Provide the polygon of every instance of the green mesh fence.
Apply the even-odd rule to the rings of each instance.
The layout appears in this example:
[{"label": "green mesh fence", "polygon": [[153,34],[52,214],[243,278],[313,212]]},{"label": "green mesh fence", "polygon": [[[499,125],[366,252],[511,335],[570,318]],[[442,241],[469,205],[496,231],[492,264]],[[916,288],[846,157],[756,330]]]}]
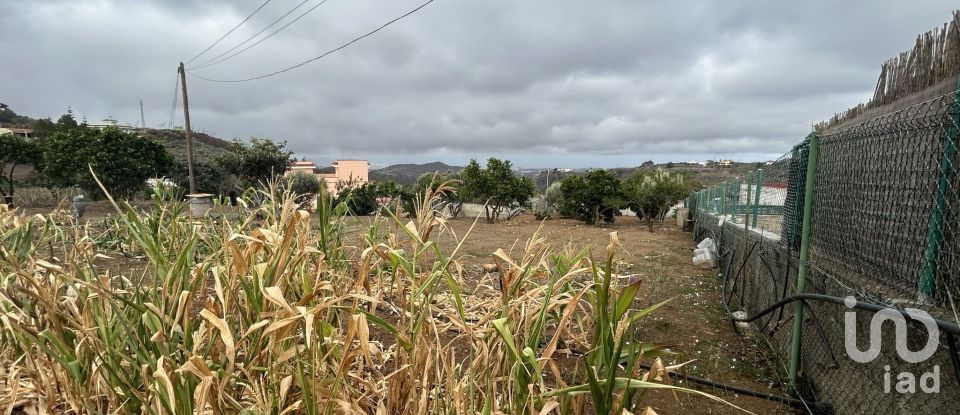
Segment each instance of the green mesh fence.
[{"label": "green mesh fence", "polygon": [[[960,121],[959,91],[947,90],[889,111],[821,131],[813,192],[806,293],[841,299],[852,296],[863,303],[896,309],[917,308],[944,322],[957,323],[960,306],[960,178],[957,143]],[[758,314],[797,294],[799,251],[803,235],[801,227],[807,168],[810,158],[806,140],[775,161],[748,175],[692,194],[688,199],[694,221],[694,235],[697,241],[710,237],[717,243],[717,265],[722,282],[724,304],[732,315],[741,318]],[[897,354],[895,324],[887,323],[880,327],[880,355],[865,364],[852,359],[845,348],[845,331],[855,329],[858,350],[867,350],[874,310],[848,308],[841,302],[809,298],[801,302],[804,311],[799,353],[800,368],[796,394],[808,403],[808,412],[822,411],[826,402],[839,414],[884,413],[960,413],[960,363],[956,335],[941,329],[936,336],[938,346],[932,357],[919,363],[907,363]],[[771,351],[770,362],[783,377],[771,380],[788,394],[788,378],[795,303],[788,303],[738,328]],[[897,392],[898,377],[908,373],[918,382],[927,374],[928,386],[936,373],[940,392],[926,394],[917,383],[914,393]],[[908,350],[920,350],[928,340],[928,329],[914,321],[905,327]],[[844,323],[848,316],[856,316],[856,325]]]}]

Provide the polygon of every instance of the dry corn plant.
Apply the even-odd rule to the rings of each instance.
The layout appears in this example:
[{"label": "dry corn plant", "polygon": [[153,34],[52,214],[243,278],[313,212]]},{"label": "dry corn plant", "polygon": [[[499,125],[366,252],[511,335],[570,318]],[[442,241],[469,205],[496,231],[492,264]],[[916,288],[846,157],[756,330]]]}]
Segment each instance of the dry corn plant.
[{"label": "dry corn plant", "polygon": [[[500,249],[492,255],[499,268],[499,281],[482,280],[472,287],[457,257],[469,233],[457,236],[432,206],[449,188],[445,183],[422,196],[407,220],[400,208],[360,222],[321,194],[315,216],[297,209],[293,196],[272,185],[263,193],[261,207],[243,216],[190,217],[183,205],[159,195],[150,211],[142,212],[110,200],[118,211],[115,233],[124,235],[126,248],[145,257],[142,275],[113,275],[100,269],[92,231],[66,215],[26,216],[0,211],[0,359],[0,409],[29,408],[39,413],[270,414],[582,413],[589,404],[597,414],[644,410],[641,391],[658,387],[700,394],[667,384],[669,368],[656,361],[653,374],[640,372],[638,363],[661,352],[657,347],[628,339],[631,327],[652,310],[631,310],[639,283],[621,287],[613,272],[614,233],[605,263],[597,265],[581,251],[553,252],[544,239],[533,234],[516,259]],[[452,234],[456,246],[440,247],[438,234]],[[363,225],[350,236],[351,222]],[[582,351],[583,357],[570,356],[572,350]]]}]

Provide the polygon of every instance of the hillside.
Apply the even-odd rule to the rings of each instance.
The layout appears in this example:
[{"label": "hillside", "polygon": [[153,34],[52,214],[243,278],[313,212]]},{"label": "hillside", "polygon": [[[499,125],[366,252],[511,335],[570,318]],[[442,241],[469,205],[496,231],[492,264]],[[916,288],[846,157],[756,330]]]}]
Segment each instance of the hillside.
[{"label": "hillside", "polygon": [[6,104],[0,103],[0,126],[7,127],[16,127],[27,128],[31,127],[37,121],[27,116],[20,115],[15,112]]},{"label": "hillside", "polygon": [[[138,135],[156,140],[165,146],[178,162],[186,164],[186,142],[183,130],[158,129],[144,128],[135,130]],[[204,164],[211,162],[215,156],[229,147],[231,142],[199,132],[193,132],[194,154],[197,163]],[[0,126],[11,127],[34,128],[39,120],[26,115],[18,114],[6,104],[0,103]]]},{"label": "hillside", "polygon": [[[186,163],[187,155],[187,147],[184,132],[181,130],[171,130],[139,129],[138,134],[144,137],[152,139],[162,144],[174,157],[180,163]],[[203,133],[193,132],[191,135],[193,139],[194,147],[194,155],[196,164],[210,164],[216,156],[226,150],[229,146],[230,142],[219,138],[213,137]]]},{"label": "hillside", "polygon": [[378,181],[394,181],[402,185],[409,185],[414,183],[422,174],[438,172],[443,173],[451,171],[458,172],[464,168],[461,166],[451,166],[441,162],[434,162],[423,164],[400,164],[392,165],[376,170],[370,171],[370,179]]},{"label": "hillside", "polygon": [[724,166],[714,163],[706,165],[683,163],[667,163],[651,165],[633,168],[622,168],[608,169],[620,179],[624,180],[633,174],[636,170],[652,170],[660,168],[667,172],[675,172],[686,171],[691,173],[699,182],[705,186],[715,185],[739,177],[743,177],[749,172],[763,167],[763,163],[749,163],[735,162],[728,166]]}]

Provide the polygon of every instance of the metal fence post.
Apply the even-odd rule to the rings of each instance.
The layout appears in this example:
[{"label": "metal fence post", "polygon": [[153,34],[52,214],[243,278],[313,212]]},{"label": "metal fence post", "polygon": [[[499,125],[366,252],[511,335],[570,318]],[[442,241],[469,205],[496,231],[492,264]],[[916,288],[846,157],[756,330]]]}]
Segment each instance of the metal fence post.
[{"label": "metal fence post", "polygon": [[[808,156],[804,192],[804,199],[801,235],[801,244],[798,261],[799,265],[796,289],[796,294],[802,294],[805,290],[806,280],[808,269],[812,204],[818,157],[819,137],[813,132],[808,138]],[[803,324],[803,302],[795,302],[793,333],[791,348],[791,357],[789,371],[789,390],[797,394],[797,385],[800,356],[802,328]]]},{"label": "metal fence post", "polygon": [[702,190],[701,189],[700,194],[701,204],[699,209],[701,216],[709,211],[708,196],[709,188],[706,188]]},{"label": "metal fence post", "polygon": [[751,227],[756,228],[758,223],[759,206],[761,200],[760,196],[762,184],[763,171],[762,169],[758,169],[755,176],[755,182],[756,182],[754,199],[752,223]]},{"label": "metal fence post", "polygon": [[734,194],[733,198],[734,202],[734,208],[732,213],[734,217],[739,213],[740,197],[740,179],[736,178],[733,182],[733,190]]},{"label": "metal fence post", "polygon": [[705,197],[705,212],[711,213],[712,209],[712,194],[713,188],[709,186],[706,190]]},{"label": "metal fence post", "polygon": [[718,192],[717,190],[717,186],[715,185],[710,188],[710,201],[709,201],[711,208],[711,213],[716,214],[718,211],[717,200],[716,202]]},{"label": "metal fence post", "polygon": [[720,215],[725,217],[726,212],[727,202],[726,204],[727,194],[727,182],[723,182],[721,185],[720,195],[721,203]]},{"label": "metal fence post", "polygon": [[750,221],[750,206],[752,198],[752,172],[748,172],[745,178],[745,183],[747,184],[746,197],[746,203],[744,207],[744,230],[746,231],[748,225]]},{"label": "metal fence post", "polygon": [[927,234],[927,241],[924,253],[924,264],[918,283],[918,300],[925,302],[932,300],[936,287],[935,277],[940,246],[943,236],[942,228],[946,206],[947,191],[949,192],[954,160],[957,153],[957,139],[960,134],[960,78],[958,78],[958,91],[954,96],[954,109],[951,116],[951,124],[944,141],[943,155],[939,167],[939,175],[934,208],[929,223]]}]

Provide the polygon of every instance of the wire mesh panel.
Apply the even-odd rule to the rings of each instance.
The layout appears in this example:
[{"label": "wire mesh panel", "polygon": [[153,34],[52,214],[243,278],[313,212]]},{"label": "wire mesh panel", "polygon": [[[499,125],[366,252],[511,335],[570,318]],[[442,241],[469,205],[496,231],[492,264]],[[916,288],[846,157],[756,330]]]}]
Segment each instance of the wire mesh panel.
[{"label": "wire mesh panel", "polygon": [[815,264],[845,284],[861,288],[859,295],[896,304],[918,302],[957,307],[957,269],[949,269],[959,251],[953,237],[957,222],[949,207],[957,207],[956,173],[953,167],[956,159],[957,117],[956,93],[949,93],[822,137],[814,199],[813,228],[810,235]]},{"label": "wire mesh panel", "polygon": [[[836,129],[820,137],[811,209],[809,272],[805,292],[837,299],[853,296],[862,302],[895,309],[919,308],[944,321],[957,321],[960,296],[960,177],[956,169],[960,108],[955,91],[910,104],[896,111]],[[793,306],[774,308],[775,304],[798,294],[797,285],[807,167],[811,156],[807,140],[785,155],[751,174],[703,191],[698,200],[708,205],[696,212],[696,240],[711,237],[717,243],[719,275],[722,280],[724,305],[733,319],[763,314],[751,322],[757,341],[772,351],[772,360],[785,375],[791,354]],[[938,345],[932,357],[918,364],[905,362],[897,352],[898,328],[892,323],[880,326],[881,353],[868,363],[851,359],[845,342],[848,333],[861,350],[870,345],[871,322],[878,312],[847,308],[842,302],[802,301],[803,315],[798,392],[814,406],[826,402],[838,413],[957,413],[960,409],[960,356],[955,336],[946,332],[931,334]],[[925,325],[910,323],[905,329],[908,350],[920,350],[929,337]],[[914,392],[898,393],[898,376],[914,376]],[[931,387],[934,372],[939,393],[923,393],[918,382],[923,376]]]},{"label": "wire mesh panel", "polygon": [[[938,346],[931,357],[917,363],[906,362],[898,353],[899,337],[895,323],[889,322],[881,326],[876,337],[879,354],[874,359],[862,362],[853,359],[845,347],[849,337],[860,351],[871,349],[872,322],[878,313],[846,307],[841,304],[809,301],[805,308],[800,360],[803,392],[815,400],[830,403],[838,414],[910,413],[915,414],[957,413],[960,408],[960,374],[956,365],[954,339],[944,331],[934,335]],[[842,298],[855,295],[860,288],[846,285],[817,266],[811,266],[806,292]],[[930,335],[924,326],[915,322],[906,324],[906,344],[911,351],[922,350]],[[912,377],[911,387],[904,381]],[[852,325],[845,322],[851,316]]]},{"label": "wire mesh panel", "polygon": [[[837,414],[886,413],[924,414],[960,412],[960,189],[958,138],[960,122],[960,12],[955,12],[950,23],[919,36],[914,48],[884,63],[873,98],[816,126],[815,132],[785,156],[753,173],[697,194],[699,202],[710,204],[696,212],[695,239],[712,238],[717,242],[723,304],[733,321],[770,349],[772,358],[790,378],[791,391],[801,398],[808,413],[820,411],[827,402]],[[923,350],[931,352],[918,357],[910,353]],[[803,226],[805,211],[809,214],[809,226]],[[805,283],[803,292],[797,289],[801,280]]]}]

